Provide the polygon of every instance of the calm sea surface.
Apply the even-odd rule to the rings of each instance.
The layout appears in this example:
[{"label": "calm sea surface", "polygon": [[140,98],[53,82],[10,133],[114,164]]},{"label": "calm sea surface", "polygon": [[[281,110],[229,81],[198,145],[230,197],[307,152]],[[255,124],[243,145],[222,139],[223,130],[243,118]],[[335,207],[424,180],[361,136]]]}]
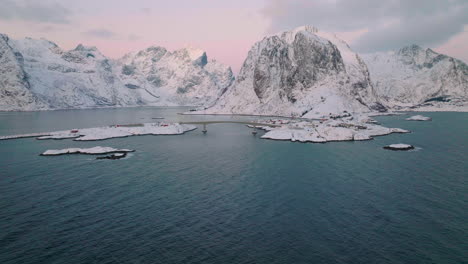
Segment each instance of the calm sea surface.
[{"label": "calm sea surface", "polygon": [[[25,139],[0,141],[0,263],[314,263],[468,263],[468,113],[424,113],[434,119],[430,122],[404,122],[405,116],[378,117],[383,125],[408,129],[414,133],[383,136],[371,141],[310,144],[263,140],[252,135],[247,127],[237,124],[208,125],[208,135],[203,135],[199,129],[180,136],[141,136],[94,142],[75,142],[71,140],[45,140]],[[153,117],[165,117],[169,121],[226,119],[247,121],[247,117],[180,116],[181,108],[128,108],[24,113],[0,113],[0,135],[90,127],[114,124],[153,122]],[[51,157],[37,156],[45,150],[72,147],[91,147],[97,145],[137,150],[124,160],[95,160],[93,156],[79,155]],[[418,147],[418,151],[398,152],[383,150],[382,146],[393,143],[408,143]]]}]

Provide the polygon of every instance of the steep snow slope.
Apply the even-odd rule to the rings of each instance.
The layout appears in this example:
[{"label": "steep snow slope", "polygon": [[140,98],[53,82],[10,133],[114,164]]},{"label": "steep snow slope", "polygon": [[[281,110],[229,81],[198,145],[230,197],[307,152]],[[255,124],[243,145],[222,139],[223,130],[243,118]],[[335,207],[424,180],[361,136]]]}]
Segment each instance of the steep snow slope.
[{"label": "steep snow slope", "polygon": [[127,87],[144,91],[150,96],[146,98],[150,102],[155,102],[160,101],[160,104],[173,105],[209,105],[214,103],[225,90],[233,82],[234,77],[230,68],[218,63],[214,60],[208,60],[206,53],[201,49],[187,48],[171,52],[161,47],[151,47],[139,52],[127,54],[121,59],[117,61],[120,77]]},{"label": "steep snow slope", "polygon": [[385,105],[390,108],[397,109],[414,108],[422,110],[425,108],[429,110],[448,110],[467,109],[468,97],[468,66],[461,61],[442,54],[437,53],[430,49],[424,49],[416,45],[412,45],[403,48],[396,52],[391,52],[368,54],[362,56],[368,66],[373,84],[377,94]]},{"label": "steep snow slope", "polygon": [[366,65],[356,53],[352,52],[347,44],[332,34],[321,32],[313,27],[305,26],[294,30],[267,37],[253,46],[248,55],[235,82],[213,107],[203,111],[205,113],[228,113],[251,114],[290,115],[309,117],[332,113],[338,114],[344,111],[361,112],[374,110],[381,111],[386,110],[378,101],[373,90]]},{"label": "steep snow slope", "polygon": [[74,50],[64,51],[52,42],[42,39],[38,40],[34,39],[10,40],[6,35],[0,35],[0,110],[29,110],[104,107],[108,106],[165,105],[195,105],[212,104],[233,81],[233,75],[230,69],[214,61],[208,61],[205,52],[194,49],[184,49],[171,53],[162,48],[151,48],[115,61],[107,58],[94,47],[79,45]]},{"label": "steep snow slope", "polygon": [[97,107],[108,106],[117,106],[134,105],[138,103],[138,95],[133,91],[128,89],[124,89],[123,85],[116,80],[112,70],[111,61],[103,56],[96,48],[79,45],[73,50],[68,51],[64,51],[55,44],[49,41],[42,39],[39,40],[27,38],[22,40],[11,40],[11,45],[17,53],[21,54],[24,59],[24,68],[32,93],[36,95],[52,109]]},{"label": "steep snow slope", "polygon": [[21,109],[26,110],[41,109],[45,109],[48,107],[40,101],[31,91],[27,75],[24,71],[24,59],[21,53],[15,52],[11,46],[8,36],[0,34],[0,110],[16,110]]}]

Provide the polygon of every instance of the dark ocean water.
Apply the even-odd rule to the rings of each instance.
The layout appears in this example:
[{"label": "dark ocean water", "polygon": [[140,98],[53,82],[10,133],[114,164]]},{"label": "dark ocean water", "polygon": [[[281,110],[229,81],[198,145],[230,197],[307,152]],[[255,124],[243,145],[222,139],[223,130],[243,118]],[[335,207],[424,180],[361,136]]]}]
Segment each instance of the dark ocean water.
[{"label": "dark ocean water", "polygon": [[[197,130],[181,136],[142,136],[94,142],[46,141],[27,139],[0,141],[0,263],[300,263],[468,263],[468,147],[468,113],[424,113],[434,119],[430,122],[404,122],[404,116],[378,117],[384,125],[409,129],[414,133],[383,136],[371,141],[310,144],[263,140],[253,136],[245,126],[236,124],[209,125],[207,136]],[[193,118],[211,120],[215,117],[188,117],[175,114],[184,109],[131,108],[23,113],[0,113],[0,135],[97,126],[120,123],[152,122],[152,117],[164,116],[173,121]],[[44,150],[71,147],[91,147],[95,145],[136,149],[135,153],[123,160],[96,160],[91,156],[78,155],[51,157],[37,156]],[[402,142],[418,146],[418,151],[396,152],[382,149],[383,145]]]}]

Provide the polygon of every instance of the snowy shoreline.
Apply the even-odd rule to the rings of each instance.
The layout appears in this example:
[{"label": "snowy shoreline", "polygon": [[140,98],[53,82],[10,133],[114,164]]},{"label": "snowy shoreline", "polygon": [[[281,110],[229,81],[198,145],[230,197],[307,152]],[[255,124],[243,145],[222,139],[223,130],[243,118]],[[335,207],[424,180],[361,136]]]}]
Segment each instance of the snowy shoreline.
[{"label": "snowy shoreline", "polygon": [[414,115],[416,116],[412,116],[405,119],[407,121],[432,121],[432,118],[420,115]]},{"label": "snowy shoreline", "polygon": [[[389,128],[379,125],[377,121],[369,117],[369,114],[359,114],[353,115],[349,113],[344,113],[341,115],[331,115],[326,117],[310,119],[305,118],[269,119],[261,119],[257,123],[269,124],[273,126],[254,126],[256,128],[268,131],[260,138],[274,140],[288,140],[294,142],[303,142],[320,143],[346,141],[361,141],[374,139],[374,137],[388,135],[394,133],[411,133],[407,130],[398,128]],[[96,141],[134,136],[153,135],[180,135],[198,128],[192,124],[158,122],[156,123],[148,123],[124,125],[117,125],[93,128],[76,129],[61,131],[38,133],[4,136],[0,136],[0,140],[4,140],[35,137],[38,140],[53,140],[72,139],[75,141]],[[396,113],[386,113],[393,115]]]},{"label": "snowy shoreline", "polygon": [[40,156],[56,156],[74,154],[96,155],[108,154],[117,153],[123,154],[126,153],[135,152],[135,150],[125,149],[117,149],[110,147],[105,147],[95,146],[97,147],[87,148],[71,148],[56,150],[48,150],[40,154]]},{"label": "snowy shoreline", "polygon": [[149,123],[129,125],[118,125],[103,127],[79,129],[61,131],[38,133],[23,134],[6,136],[0,136],[0,140],[7,140],[25,138],[35,138],[39,140],[43,140],[52,139],[56,140],[63,139],[74,139],[74,141],[96,141],[114,138],[120,138],[133,136],[154,135],[180,135],[193,130],[197,129],[197,127],[193,125],[184,125],[177,123],[161,123]]},{"label": "snowy shoreline", "polygon": [[299,120],[273,120],[261,121],[270,124],[280,124],[282,127],[275,128],[264,126],[256,126],[255,128],[267,131],[261,138],[265,139],[287,141],[306,143],[321,143],[347,141],[360,141],[371,140],[376,137],[388,135],[394,133],[410,133],[410,131],[399,128],[389,128],[375,124],[375,120],[371,119],[366,116],[350,116],[343,118],[325,119],[309,121]]}]

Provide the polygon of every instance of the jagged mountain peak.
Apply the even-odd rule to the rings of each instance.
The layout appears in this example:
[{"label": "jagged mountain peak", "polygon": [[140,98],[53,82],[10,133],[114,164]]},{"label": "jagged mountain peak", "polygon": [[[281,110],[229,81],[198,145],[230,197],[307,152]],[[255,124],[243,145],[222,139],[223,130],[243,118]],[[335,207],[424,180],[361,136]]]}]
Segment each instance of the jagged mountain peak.
[{"label": "jagged mountain peak", "polygon": [[167,49],[163,47],[159,46],[151,46],[143,50],[138,52],[139,55],[148,54],[165,54],[167,51]]},{"label": "jagged mountain peak", "polygon": [[316,27],[311,25],[305,25],[303,26],[297,27],[297,28],[293,30],[296,31],[300,31],[298,30],[305,31],[312,33],[318,33],[319,31],[320,30]]},{"label": "jagged mountain peak", "polygon": [[195,65],[205,66],[208,62],[208,58],[206,52],[203,50],[198,48],[188,47],[172,51],[172,52],[163,47],[159,46],[151,46],[143,50],[136,52],[132,52],[124,55],[121,60],[125,60],[130,58],[134,59],[136,58],[143,59],[150,59],[154,62],[159,61],[163,56],[170,57],[174,56],[174,57],[182,60],[194,62]]},{"label": "jagged mountain peak", "polygon": [[184,60],[190,61],[195,65],[202,67],[204,67],[208,62],[208,58],[206,53],[203,49],[195,48],[190,46],[174,51],[173,53],[176,57],[181,59]]},{"label": "jagged mountain peak", "polygon": [[26,37],[26,38],[16,40],[12,39],[9,41],[12,46],[16,47],[15,50],[17,53],[24,57],[29,57],[30,59],[41,58],[48,55],[51,52],[55,54],[62,55],[63,51],[57,44],[44,38],[37,39],[33,38]]},{"label": "jagged mountain peak", "polygon": [[420,46],[416,44],[412,44],[405,46],[399,49],[397,53],[400,55],[414,55],[424,51],[424,49]]},{"label": "jagged mountain peak", "polygon": [[94,46],[86,46],[80,43],[81,44],[78,44],[76,48],[73,50],[78,51],[85,51],[92,52],[94,51],[95,52],[99,50]]},{"label": "jagged mountain peak", "polygon": [[290,44],[294,42],[298,35],[314,40],[323,45],[327,45],[330,43],[336,46],[341,54],[340,54],[345,64],[349,66],[362,64],[361,60],[358,55],[354,52],[352,50],[348,44],[334,33],[332,32],[323,31],[314,26],[309,25],[305,25],[296,28],[292,30],[280,32],[273,35],[278,37],[284,40]]},{"label": "jagged mountain peak", "polygon": [[166,48],[160,46],[154,45],[155,46],[151,46],[139,51],[135,51],[127,53],[123,57],[119,59],[119,61],[127,63],[131,63],[131,62],[136,60],[141,61],[150,60],[154,62],[158,61],[159,60],[169,52]]},{"label": "jagged mountain peak", "polygon": [[369,111],[373,109],[384,110],[375,97],[369,78],[367,68],[360,58],[349,47],[346,43],[331,33],[323,32],[314,27],[306,26],[268,36],[253,45],[243,65],[236,81],[214,107],[210,108],[207,112],[218,113],[243,113],[307,116],[313,116],[333,113],[338,114],[344,111]]},{"label": "jagged mountain peak", "polygon": [[298,34],[302,34],[307,35],[314,37],[318,37],[318,40],[327,42],[328,41],[332,42],[335,45],[341,45],[345,46],[350,49],[349,45],[343,40],[338,37],[335,33],[331,32],[323,31],[318,28],[314,26],[309,25],[299,26],[292,30],[282,31],[271,36],[277,36],[286,40],[290,43],[292,43]]},{"label": "jagged mountain peak", "polygon": [[429,48],[423,48],[417,45],[411,45],[402,48],[395,52],[391,52],[388,54],[396,54],[400,59],[403,63],[413,65],[420,68],[423,67],[431,67],[438,62],[446,59],[451,60],[455,59],[446,55],[438,53],[433,50]]},{"label": "jagged mountain peak", "polygon": [[37,38],[25,37],[26,38],[16,40],[12,40],[16,42],[21,42],[25,45],[29,45],[33,46],[35,45],[39,45],[50,48],[51,47],[58,47],[58,45],[54,42],[42,37],[41,38]]},{"label": "jagged mountain peak", "polygon": [[161,47],[151,47],[139,52],[128,54],[116,62],[122,69],[122,74],[121,78],[132,87],[139,87],[144,88],[153,98],[168,98],[171,104],[193,105],[212,104],[225,90],[233,81],[233,75],[231,69],[212,60],[210,62],[204,50],[189,47],[176,50],[171,52]]},{"label": "jagged mountain peak", "polygon": [[8,41],[9,40],[9,36],[6,34],[0,33],[0,39],[5,40],[3,41]]},{"label": "jagged mountain peak", "polygon": [[319,29],[317,27],[309,25],[303,25],[305,26],[300,26],[295,28],[291,30],[286,30],[278,32],[270,36],[280,36],[278,37],[285,36],[291,36],[293,37],[298,34],[301,33],[317,34],[319,31]]},{"label": "jagged mountain peak", "polygon": [[190,58],[190,59],[194,61],[200,58],[201,57],[205,56],[206,58],[206,51],[202,49],[191,46],[188,46],[184,48],[179,51],[185,51]]},{"label": "jagged mountain peak", "polygon": [[365,62],[368,66],[370,71],[370,76],[378,97],[382,100],[387,107],[395,109],[430,107],[434,109],[459,109],[465,105],[468,100],[468,66],[463,62],[446,55],[436,52],[429,48],[423,48],[417,45],[408,45],[396,51],[384,52],[363,55]]},{"label": "jagged mountain peak", "polygon": [[82,44],[78,44],[76,48],[65,52],[64,53],[62,57],[63,59],[67,56],[76,58],[77,60],[90,61],[96,60],[101,61],[107,61],[108,59],[97,47],[93,46],[86,46]]},{"label": "jagged mountain peak", "polygon": [[318,28],[311,26],[302,26],[296,28],[292,30],[284,31],[276,33],[270,36],[268,36],[265,38],[278,37],[288,42],[288,43],[292,43],[295,39],[298,34],[304,34],[312,36],[318,36],[316,35],[319,31]]}]

